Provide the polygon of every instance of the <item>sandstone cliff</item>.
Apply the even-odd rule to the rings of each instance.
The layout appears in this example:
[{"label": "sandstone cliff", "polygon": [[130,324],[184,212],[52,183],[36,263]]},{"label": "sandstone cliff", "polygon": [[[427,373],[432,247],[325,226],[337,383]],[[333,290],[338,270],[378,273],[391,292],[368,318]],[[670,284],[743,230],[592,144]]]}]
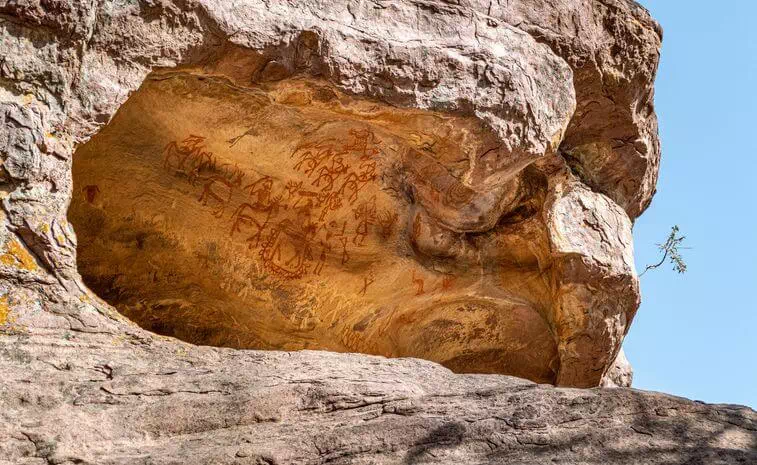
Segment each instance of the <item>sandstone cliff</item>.
[{"label": "sandstone cliff", "polygon": [[[627,0],[297,1],[140,0],[136,1],[0,1],[0,135],[2,216],[0,270],[0,463],[749,463],[757,460],[757,418],[749,408],[710,405],[627,389],[565,389],[496,374],[455,374],[433,362],[309,351],[313,349],[429,359],[460,373],[504,373],[560,386],[585,387],[628,383],[618,352],[640,301],[630,230],[653,196],[660,156],[652,94],[662,32],[644,9]],[[267,351],[201,347],[144,331],[115,309],[143,326],[193,343]]]}]

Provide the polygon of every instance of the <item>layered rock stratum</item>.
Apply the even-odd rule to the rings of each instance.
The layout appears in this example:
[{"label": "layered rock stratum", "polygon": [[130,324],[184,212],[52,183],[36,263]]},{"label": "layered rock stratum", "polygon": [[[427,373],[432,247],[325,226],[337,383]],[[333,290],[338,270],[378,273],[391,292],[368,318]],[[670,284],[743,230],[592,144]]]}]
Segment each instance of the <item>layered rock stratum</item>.
[{"label": "layered rock stratum", "polygon": [[72,463],[749,463],[757,460],[757,417],[748,407],[710,405],[624,388],[576,389],[630,385],[631,373],[620,347],[640,303],[630,228],[654,195],[660,154],[652,92],[663,32],[643,8],[627,0],[289,1],[140,0],[136,1],[0,0],[0,132],[2,217],[0,271],[0,463]]}]

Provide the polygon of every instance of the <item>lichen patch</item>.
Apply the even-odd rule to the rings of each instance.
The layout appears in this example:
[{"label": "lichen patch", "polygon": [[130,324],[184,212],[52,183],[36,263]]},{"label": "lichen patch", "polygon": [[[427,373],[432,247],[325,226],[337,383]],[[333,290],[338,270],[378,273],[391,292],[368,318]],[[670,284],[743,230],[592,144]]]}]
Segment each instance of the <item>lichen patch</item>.
[{"label": "lichen patch", "polygon": [[8,296],[5,295],[0,297],[0,326],[6,325],[8,321],[10,313],[10,308]]},{"label": "lichen patch", "polygon": [[5,243],[4,252],[0,257],[0,263],[9,266],[29,271],[35,271],[39,268],[34,258],[17,239],[12,239]]}]

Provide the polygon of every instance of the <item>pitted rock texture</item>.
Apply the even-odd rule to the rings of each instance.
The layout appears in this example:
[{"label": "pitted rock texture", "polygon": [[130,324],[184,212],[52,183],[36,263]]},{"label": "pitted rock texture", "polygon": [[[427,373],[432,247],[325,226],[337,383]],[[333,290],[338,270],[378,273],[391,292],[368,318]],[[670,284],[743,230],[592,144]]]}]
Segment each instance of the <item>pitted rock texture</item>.
[{"label": "pitted rock texture", "polygon": [[[651,98],[660,40],[659,28],[640,7],[622,2],[589,2],[575,5],[573,40],[569,43],[535,29],[532,14],[541,8],[541,30],[560,30],[563,16],[552,16],[553,6],[541,5],[411,2],[210,2],[5,5],[4,114],[8,131],[6,156],[8,244],[22,243],[40,263],[37,272],[9,263],[8,276],[53,277],[70,298],[88,294],[83,282],[144,327],[196,343],[260,349],[318,349],[431,359],[460,372],[503,373],[566,386],[598,386],[613,362],[638,306],[639,292],[632,254],[631,220],[650,202],[659,154]],[[77,152],[71,178],[71,151],[110,121],[107,128]],[[75,230],[80,237],[78,269]]]},{"label": "pitted rock texture", "polygon": [[63,339],[57,331],[38,332],[33,336],[5,336],[0,343],[0,464],[332,464],[642,464],[745,464],[757,461],[757,413],[745,407],[702,404],[666,395],[614,388],[582,389],[555,388],[501,375],[458,375],[427,361],[305,351],[296,353],[203,348],[156,338],[145,338],[143,333],[94,334],[71,331]]},{"label": "pitted rock texture", "polygon": [[601,386],[604,387],[631,387],[633,383],[633,368],[626,356],[623,349],[621,349],[613,364],[603,379]]},{"label": "pitted rock texture", "polygon": [[[7,292],[13,320],[22,330],[37,323],[16,293],[19,286],[34,290],[46,315],[70,301],[92,298],[77,268],[77,240],[66,210],[72,199],[71,215],[82,239],[79,262],[87,283],[142,326],[198,343],[246,348],[321,349],[428,358],[460,371],[512,374],[566,386],[598,386],[615,358],[640,301],[632,254],[631,224],[651,199],[659,155],[651,97],[661,30],[641,7],[625,2],[578,2],[567,16],[564,4],[391,2],[206,2],[4,3],[2,84],[4,208]],[[72,153],[78,145],[81,175],[71,176]],[[109,121],[111,125],[89,144],[82,145]]]},{"label": "pitted rock texture", "polygon": [[[640,301],[632,255],[631,223],[651,202],[660,160],[652,92],[662,32],[644,9],[627,0],[538,1],[285,1],[0,1],[0,134],[2,215],[0,269],[0,417],[0,460],[10,463],[546,463],[556,457],[568,463],[636,463],[640,452],[648,463],[746,463],[754,460],[754,412],[744,408],[712,406],[631,390],[563,390],[497,375],[456,375],[432,362],[310,352],[267,352],[195,347],[139,329],[87,286],[145,327],[198,342],[249,348],[324,349],[428,358],[458,371],[510,373],[564,386],[589,387],[615,379],[617,354]],[[351,250],[323,248],[328,282],[316,279],[321,249],[303,252],[317,198],[306,216],[283,219],[259,241],[272,248],[256,250],[254,213],[230,215],[244,204],[272,211],[273,188],[314,179],[284,179],[285,162],[307,159],[302,149],[322,147],[325,139],[358,170],[342,194],[373,193],[368,199],[333,215],[352,215]],[[255,277],[248,291],[218,277],[238,263],[219,239],[235,233],[273,278]],[[345,252],[382,261],[377,270],[334,270]],[[234,92],[256,101],[266,117],[246,122],[244,107],[228,114]],[[219,312],[219,302],[250,298],[269,295],[300,306],[235,304]],[[151,323],[134,309],[160,307],[180,309]],[[246,199],[220,187],[241,178],[234,168],[246,171]],[[185,260],[183,268],[153,262],[141,249]],[[437,290],[458,293],[463,305],[439,306]],[[384,237],[378,209],[398,222]],[[265,145],[272,148],[264,162],[244,156]],[[252,309],[256,326],[236,319],[245,305]],[[202,234],[210,237],[204,250],[185,247]],[[385,297],[406,308],[381,314]],[[186,307],[185,302],[207,302],[207,315]],[[206,119],[190,106],[205,98]],[[361,222],[371,211],[375,193],[377,221]],[[260,190],[265,175],[282,182]],[[140,185],[158,199],[139,200]],[[103,271],[116,264],[126,272],[114,276]],[[173,291],[166,283],[192,275]],[[276,243],[294,254],[277,256]],[[203,216],[230,222],[212,226]],[[345,294],[327,302],[334,288]],[[160,235],[144,234],[157,223]],[[399,196],[380,197],[394,187]],[[359,165],[376,161],[375,171]]]}]

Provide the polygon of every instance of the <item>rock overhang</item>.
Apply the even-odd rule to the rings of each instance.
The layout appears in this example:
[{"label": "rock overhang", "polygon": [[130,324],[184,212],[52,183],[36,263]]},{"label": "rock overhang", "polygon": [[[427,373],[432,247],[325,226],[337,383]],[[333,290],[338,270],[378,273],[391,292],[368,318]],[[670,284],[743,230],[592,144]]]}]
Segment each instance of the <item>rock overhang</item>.
[{"label": "rock overhang", "polygon": [[[594,131],[572,116],[575,108],[587,107],[586,68],[578,65],[585,57],[604,56],[601,43],[581,32],[571,49],[537,28],[519,3],[493,10],[477,3],[457,5],[423,2],[384,5],[392,15],[362,3],[302,2],[303,15],[291,15],[285,6],[252,2],[201,2],[184,9],[167,4],[156,7],[108,4],[94,11],[83,6],[54,19],[43,9],[16,9],[10,13],[21,16],[20,31],[28,24],[46,24],[49,37],[67,30],[71,41],[85,43],[78,55],[69,55],[65,43],[49,63],[21,60],[23,53],[34,49],[21,33],[8,58],[23,79],[11,80],[11,106],[24,122],[16,134],[30,134],[32,142],[11,153],[7,166],[28,166],[27,152],[40,156],[41,166],[10,170],[11,181],[35,188],[43,201],[32,206],[20,189],[12,191],[5,203],[9,221],[42,267],[70,292],[78,292],[73,235],[62,210],[69,195],[78,195],[66,173],[74,142],[88,139],[155,68],[176,67],[194,73],[224,77],[240,87],[270,83],[305,74],[322,79],[349,96],[365,97],[400,108],[416,108],[479,119],[490,128],[503,147],[497,157],[486,151],[459,176],[458,197],[477,199],[448,209],[433,207],[438,188],[417,182],[412,196],[421,208],[411,214],[412,228],[422,233],[409,247],[424,262],[470,261],[488,241],[485,234],[494,228],[507,227],[512,218],[500,222],[508,204],[523,208],[514,217],[528,217],[541,224],[567,223],[566,231],[591,225],[583,237],[601,241],[600,250],[617,250],[620,259],[596,266],[591,250],[576,253],[571,241],[537,231],[524,232],[529,241],[490,247],[486,253],[500,260],[502,250],[522,250],[537,242],[545,252],[504,258],[537,265],[545,297],[537,312],[551,333],[565,366],[591,358],[592,372],[602,372],[611,361],[638,303],[638,288],[629,258],[628,223],[619,209],[572,225],[590,210],[576,209],[574,215],[554,215],[551,208],[568,198],[591,197],[581,205],[603,205],[602,191],[632,215],[638,213],[632,202],[648,202],[649,191],[637,191],[628,198],[601,184],[587,156],[580,155],[571,147],[581,145],[580,134]],[[624,3],[608,2],[596,13],[614,21],[617,16],[633,18],[646,42],[625,41],[624,30],[613,30],[608,34],[617,43],[648,52],[659,46],[648,36],[657,34],[645,14]],[[594,60],[595,68],[613,75],[616,84],[627,79],[641,89],[652,87],[648,63],[638,62],[618,73],[612,60]],[[27,84],[46,74],[55,78],[36,90],[28,103],[20,96]],[[655,174],[655,151],[637,159],[648,165],[638,186],[649,184],[649,173]],[[654,147],[657,135],[631,115],[631,126]],[[568,311],[578,305],[597,308],[598,320],[587,321]],[[596,376],[587,372],[571,375],[567,384],[597,384]],[[601,162],[604,171],[624,164],[613,163],[614,151]],[[527,189],[518,178],[528,170],[528,179],[542,179]],[[614,278],[598,289],[591,282],[609,273]],[[79,67],[56,67],[56,61],[74,59]],[[609,296],[621,292],[623,305],[611,305]],[[616,241],[609,232],[616,227],[624,231]],[[560,163],[560,154],[568,158],[572,172]],[[649,104],[640,89],[639,108]],[[455,253],[441,253],[440,243]],[[584,329],[564,332],[562,326]],[[161,20],[144,22],[145,15]],[[507,24],[521,18],[517,28]],[[604,88],[618,93],[619,86]]]},{"label": "rock overhang", "polygon": [[[561,354],[577,330],[591,339],[599,329],[555,315],[567,275],[559,274],[560,239],[550,241],[550,197],[562,197],[565,186],[581,185],[559,158],[557,148],[576,106],[569,67],[547,47],[510,28],[501,40],[512,48],[479,37],[475,46],[363,45],[361,53],[334,50],[346,42],[309,30],[293,35],[292,43],[257,52],[230,44],[204,57],[201,64],[153,72],[121,108],[107,127],[75,153],[73,201],[68,216],[78,232],[79,269],[88,285],[125,314],[148,329],[199,344],[258,349],[317,349],[427,358],[464,372],[506,373],[554,384],[571,363],[585,371],[566,383],[596,384],[613,359],[626,325],[611,328],[611,338],[569,360]],[[624,236],[631,230],[618,208],[608,214]],[[563,312],[583,312],[592,302],[577,296]],[[627,244],[604,243],[628,260]],[[615,310],[626,322],[633,299]],[[351,57],[354,62],[327,73],[341,57]],[[583,228],[558,211],[559,223]],[[392,50],[380,60],[377,50]]]},{"label": "rock overhang", "polygon": [[[594,385],[629,324],[639,295],[629,255],[630,236],[617,234],[647,207],[653,192],[660,155],[651,90],[659,54],[660,28],[639,5],[626,0],[430,1],[304,1],[278,2],[250,1],[26,2],[0,4],[0,132],[2,213],[0,275],[1,460],[65,463],[130,463],[142,459],[157,463],[362,463],[539,462],[548,454],[570,462],[611,463],[728,462],[754,462],[754,412],[744,407],[706,405],[664,395],[625,389],[559,389],[505,376],[459,375],[426,361],[307,351],[293,352],[237,350],[189,345],[140,330],[82,284],[76,265],[76,236],[65,214],[73,194],[98,202],[102,190],[74,188],[71,165],[74,149],[100,131],[151,72],[165,68],[200,68],[230,49],[289,50],[303,33],[304,48],[335,31],[336,42],[362,31],[356,46],[381,47],[382,34],[415,41],[431,40],[436,27],[449,37],[476,38],[485,19],[487,27],[515,27],[548,47],[571,67],[576,109],[558,149],[559,157],[546,156],[523,170],[515,203],[526,203],[495,226],[505,228],[532,222],[551,226],[510,237],[528,239],[506,247],[478,232],[454,231],[454,220],[440,221],[418,207],[410,219],[422,233],[409,247],[421,266],[430,262],[475,262],[474,246],[499,261],[501,251],[522,251],[516,262],[534,267],[552,260],[551,272],[533,276],[547,281],[552,311],[542,314],[549,327],[557,328],[560,385]],[[603,385],[630,383],[628,369],[620,356]],[[549,243],[549,256],[533,258],[528,243]],[[290,77],[275,59],[263,75]],[[399,26],[371,33],[371,27],[394,16]],[[372,54],[371,73],[391,66]],[[463,356],[450,366],[464,372],[470,362]],[[380,95],[388,82],[376,79],[369,83]],[[574,241],[577,236],[594,244],[586,250]],[[431,73],[417,83],[436,84]],[[465,100],[458,108],[475,117]],[[221,74],[235,77],[234,65]],[[477,321],[476,311],[464,315]]]}]

